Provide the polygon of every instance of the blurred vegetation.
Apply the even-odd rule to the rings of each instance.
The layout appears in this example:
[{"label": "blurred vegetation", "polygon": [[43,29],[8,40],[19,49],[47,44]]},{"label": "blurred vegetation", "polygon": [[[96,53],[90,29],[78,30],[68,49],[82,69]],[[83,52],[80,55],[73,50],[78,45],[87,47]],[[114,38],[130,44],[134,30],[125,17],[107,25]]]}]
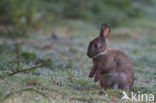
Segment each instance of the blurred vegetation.
[{"label": "blurred vegetation", "polygon": [[9,28],[14,34],[15,35],[19,36],[25,34],[27,30],[28,32],[28,27],[31,28],[35,28],[35,29],[40,27],[47,23],[52,23],[56,21],[56,20],[65,19],[80,19],[91,22],[96,23],[107,22],[111,24],[112,25],[117,25],[121,24],[123,20],[127,20],[129,18],[134,18],[140,16],[145,12],[138,4],[140,4],[144,6],[150,5],[152,4],[152,0],[117,0],[119,1],[113,0],[85,0],[87,1],[81,0],[21,0],[1,0],[0,3],[0,22],[1,24],[9,26]]}]

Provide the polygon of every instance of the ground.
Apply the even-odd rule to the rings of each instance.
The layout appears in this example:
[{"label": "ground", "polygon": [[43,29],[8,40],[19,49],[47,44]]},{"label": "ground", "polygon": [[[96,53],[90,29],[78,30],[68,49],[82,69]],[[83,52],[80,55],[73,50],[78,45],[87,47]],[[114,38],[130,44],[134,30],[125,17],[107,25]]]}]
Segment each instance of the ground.
[{"label": "ground", "polygon": [[[94,83],[92,79],[88,78],[89,71],[91,66],[92,66],[92,62],[90,58],[88,58],[86,54],[89,41],[93,39],[99,35],[99,31],[100,25],[98,26],[80,20],[76,21],[72,20],[61,22],[53,25],[43,30],[39,30],[35,32],[28,33],[29,35],[23,38],[9,39],[5,37],[0,37],[0,100],[6,103],[49,103],[53,102],[62,103],[71,102],[69,103],[82,102],[116,102],[126,102],[120,99],[123,97],[122,90],[108,90],[104,91],[100,89],[99,83]],[[108,41],[110,47],[122,50],[128,55],[132,62],[134,66],[135,76],[135,81],[133,87],[133,91],[136,93],[143,93],[156,95],[156,61],[156,21],[153,19],[139,18],[127,23],[123,26],[116,27],[112,27],[110,35]],[[33,67],[36,66],[40,66],[35,69],[23,72],[20,72],[13,75],[8,75],[14,72]],[[130,95],[130,91],[126,93]]]}]

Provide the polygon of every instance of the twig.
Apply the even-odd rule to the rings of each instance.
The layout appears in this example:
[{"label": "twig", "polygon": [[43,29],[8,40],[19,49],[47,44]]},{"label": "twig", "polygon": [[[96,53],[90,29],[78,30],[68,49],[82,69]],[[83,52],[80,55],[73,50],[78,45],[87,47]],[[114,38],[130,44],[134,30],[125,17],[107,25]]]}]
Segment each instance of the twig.
[{"label": "twig", "polygon": [[34,88],[24,88],[26,89],[17,90],[17,91],[6,94],[2,99],[0,97],[0,101],[3,102],[8,98],[13,95],[19,93],[29,91],[35,92],[40,95],[49,100],[51,99],[47,98],[49,97],[45,95],[47,94],[45,94],[42,92],[41,92],[38,90]]},{"label": "twig", "polygon": [[39,65],[39,66],[32,67],[27,69],[22,69],[24,70],[17,71],[10,73],[9,74],[9,75],[13,75],[18,73],[30,70],[35,69],[42,66],[43,65]]}]

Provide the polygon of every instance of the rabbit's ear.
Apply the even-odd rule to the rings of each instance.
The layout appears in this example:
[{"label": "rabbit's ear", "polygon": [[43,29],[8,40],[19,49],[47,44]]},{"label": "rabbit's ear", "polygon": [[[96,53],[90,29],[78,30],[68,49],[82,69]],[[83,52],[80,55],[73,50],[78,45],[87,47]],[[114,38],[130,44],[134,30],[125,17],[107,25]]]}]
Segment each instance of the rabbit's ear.
[{"label": "rabbit's ear", "polygon": [[110,25],[103,23],[101,27],[100,33],[100,37],[102,37],[104,39],[108,37],[110,33]]}]

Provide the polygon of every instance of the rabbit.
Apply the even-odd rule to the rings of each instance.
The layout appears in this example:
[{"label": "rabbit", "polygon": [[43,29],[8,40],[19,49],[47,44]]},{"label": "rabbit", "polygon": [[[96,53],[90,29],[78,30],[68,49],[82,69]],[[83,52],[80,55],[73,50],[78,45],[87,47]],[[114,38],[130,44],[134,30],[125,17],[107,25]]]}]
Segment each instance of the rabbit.
[{"label": "rabbit", "polygon": [[113,49],[108,47],[107,37],[109,36],[110,32],[110,25],[108,24],[103,23],[101,27],[100,34],[99,36],[90,42],[88,47],[87,56],[90,58],[92,58],[93,64],[93,65],[89,74],[89,77],[93,77],[95,73],[95,77],[94,80],[95,82],[99,80],[100,82],[100,87],[106,90],[107,89],[121,89],[129,91],[132,87],[134,82],[134,74],[133,65],[130,60],[126,54],[119,50]]}]

